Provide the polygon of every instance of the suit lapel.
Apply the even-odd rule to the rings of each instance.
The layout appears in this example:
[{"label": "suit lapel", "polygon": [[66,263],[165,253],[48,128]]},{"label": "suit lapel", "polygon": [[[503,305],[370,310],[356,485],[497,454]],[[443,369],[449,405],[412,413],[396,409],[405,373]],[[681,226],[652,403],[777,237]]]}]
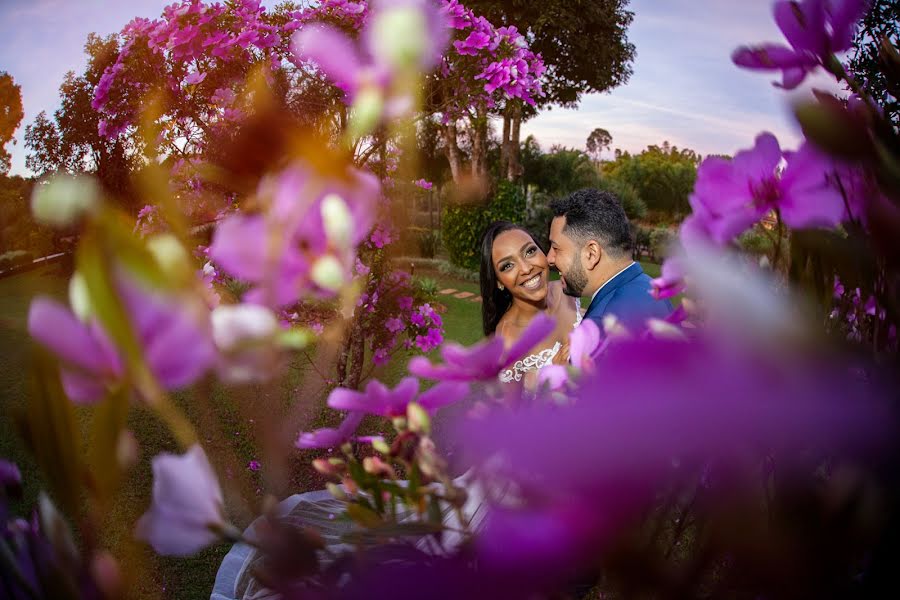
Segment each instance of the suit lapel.
[{"label": "suit lapel", "polygon": [[641,275],[643,271],[639,263],[635,262],[604,285],[591,302],[585,314],[586,317],[593,314],[594,311],[605,305],[612,293],[617,289]]}]

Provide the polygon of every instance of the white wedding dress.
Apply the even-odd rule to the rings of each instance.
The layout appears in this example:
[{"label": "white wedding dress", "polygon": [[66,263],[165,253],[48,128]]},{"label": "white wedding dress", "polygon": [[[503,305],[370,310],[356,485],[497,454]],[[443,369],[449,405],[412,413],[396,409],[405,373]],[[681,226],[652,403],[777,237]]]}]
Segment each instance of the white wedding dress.
[{"label": "white wedding dress", "polygon": [[[556,342],[553,347],[542,350],[538,353],[527,356],[515,362],[512,366],[499,374],[498,378],[503,383],[520,382],[525,375],[530,372],[537,371],[551,364],[553,360],[562,347],[561,342]],[[573,329],[577,327],[581,323],[582,319],[580,304],[580,298],[573,298],[575,305],[575,311],[576,317],[573,325]]]}]

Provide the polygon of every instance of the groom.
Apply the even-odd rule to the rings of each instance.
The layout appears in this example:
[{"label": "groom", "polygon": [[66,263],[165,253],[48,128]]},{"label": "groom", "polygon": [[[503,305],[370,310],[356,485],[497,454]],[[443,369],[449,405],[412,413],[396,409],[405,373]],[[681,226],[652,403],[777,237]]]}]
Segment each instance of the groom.
[{"label": "groom", "polygon": [[550,227],[550,249],[548,255],[549,264],[560,272],[564,292],[571,296],[592,298],[584,317],[594,321],[603,332],[603,317],[612,314],[630,331],[636,333],[645,327],[648,318],[665,318],[673,310],[669,300],[658,300],[651,296],[651,279],[631,257],[632,242],[629,222],[618,199],[609,192],[592,189],[583,189],[567,197],[554,200],[549,204],[553,217]]}]

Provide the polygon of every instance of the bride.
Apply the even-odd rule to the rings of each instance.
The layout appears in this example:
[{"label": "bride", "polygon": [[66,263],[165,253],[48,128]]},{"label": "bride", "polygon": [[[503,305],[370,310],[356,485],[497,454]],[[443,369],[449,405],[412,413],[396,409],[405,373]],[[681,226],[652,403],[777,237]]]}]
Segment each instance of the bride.
[{"label": "bride", "polygon": [[495,335],[502,337],[507,348],[515,343],[537,314],[543,312],[554,318],[557,324],[553,332],[533,348],[530,355],[518,361],[499,376],[502,382],[522,381],[527,389],[536,387],[538,370],[549,364],[565,364],[568,360],[568,335],[581,319],[579,299],[564,295],[560,281],[549,281],[550,268],[546,256],[528,232],[520,226],[507,221],[497,221],[488,226],[482,237],[480,279],[483,331],[486,336]]}]

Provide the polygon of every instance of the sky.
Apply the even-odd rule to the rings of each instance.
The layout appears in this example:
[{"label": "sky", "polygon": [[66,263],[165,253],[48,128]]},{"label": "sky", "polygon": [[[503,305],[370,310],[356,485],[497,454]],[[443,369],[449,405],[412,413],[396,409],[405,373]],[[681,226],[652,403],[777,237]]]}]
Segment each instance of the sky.
[{"label": "sky", "polygon": [[[730,62],[730,54],[736,46],[783,39],[771,18],[771,0],[631,0],[630,9],[636,14],[628,35],[637,53],[630,82],[604,94],[586,94],[576,110],[554,108],[523,124],[522,136],[534,135],[545,150],[555,143],[582,149],[590,132],[598,126],[608,130],[613,138],[612,147],[633,152],[664,141],[705,154],[733,154],[739,149],[752,146],[756,133],[771,130],[788,149],[796,146],[800,135],[790,116],[790,103],[809,94],[811,86],[838,89],[822,75],[790,95],[771,85],[776,74],[740,70]],[[9,72],[22,89],[25,116],[16,136],[17,144],[6,146],[12,155],[12,174],[30,175],[25,166],[24,129],[42,111],[52,114],[59,104],[58,90],[66,71],[82,72],[86,64],[83,48],[88,33],[108,34],[118,31],[134,16],[157,18],[168,0],[0,0],[0,70]]]}]

